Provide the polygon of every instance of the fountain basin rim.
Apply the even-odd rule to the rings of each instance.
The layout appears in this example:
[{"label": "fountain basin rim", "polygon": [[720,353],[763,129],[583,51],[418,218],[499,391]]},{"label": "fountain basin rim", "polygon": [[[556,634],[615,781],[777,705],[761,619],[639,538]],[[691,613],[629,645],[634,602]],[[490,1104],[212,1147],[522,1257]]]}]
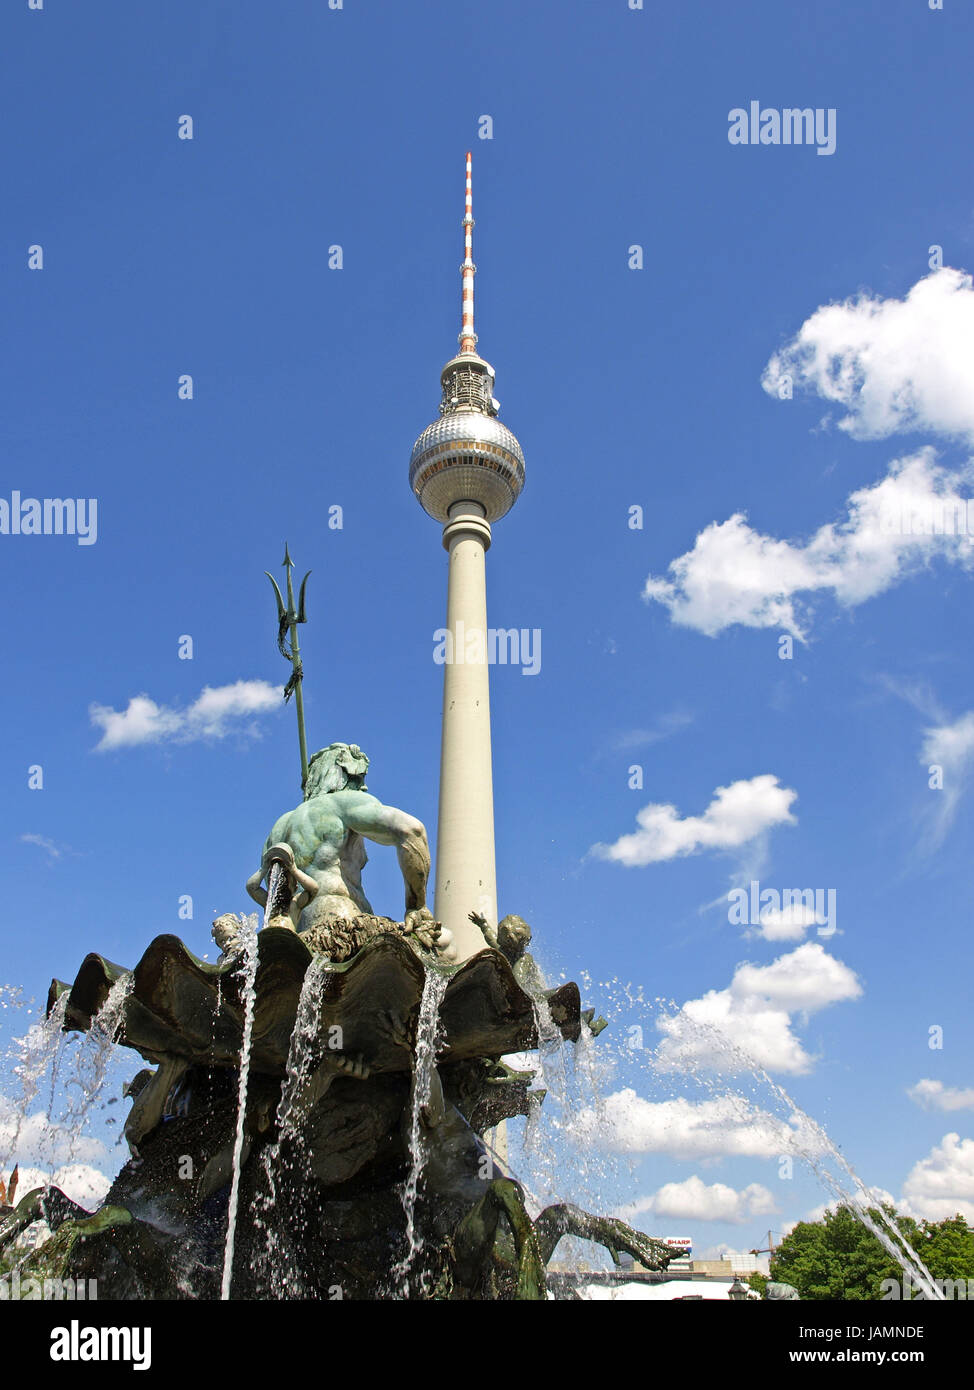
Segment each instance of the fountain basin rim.
[{"label": "fountain basin rim", "polygon": [[[490,946],[461,964],[445,965],[404,937],[391,932],[374,937],[349,959],[330,967],[323,995],[321,1027],[342,1026],[348,1053],[366,1058],[373,1073],[410,1070],[412,1053],[394,1040],[382,1016],[384,1010],[414,1020],[428,968],[448,980],[440,1011],[446,1040],[440,1058],[444,1064],[480,1056],[501,1056],[538,1047],[531,999],[518,984],[507,958]],[[239,1061],[243,1014],[241,957],[218,965],[198,959],[173,933],[155,937],[131,972],[94,952],[85,957],[72,986],[54,979],[49,993],[48,1013],[67,990],[63,1030],[87,1032],[115,981],[130,975],[133,986],[125,1001],[118,1041],[152,1063],[173,1055],[207,1067],[236,1067]],[[257,1072],[283,1076],[300,989],[313,954],[296,932],[269,926],[258,933],[257,1004],[251,1065]],[[575,1041],[581,1028],[577,985],[567,984],[545,994],[564,1038]]]}]

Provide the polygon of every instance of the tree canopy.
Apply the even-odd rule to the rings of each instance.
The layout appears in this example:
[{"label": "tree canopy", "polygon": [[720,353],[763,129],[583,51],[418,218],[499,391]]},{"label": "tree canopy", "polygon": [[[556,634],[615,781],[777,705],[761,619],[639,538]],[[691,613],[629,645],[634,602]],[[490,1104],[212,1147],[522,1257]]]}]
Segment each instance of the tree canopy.
[{"label": "tree canopy", "polygon": [[[822,1221],[798,1223],[774,1253],[771,1262],[771,1279],[792,1284],[803,1299],[860,1301],[879,1300],[889,1296],[889,1286],[883,1289],[883,1282],[890,1279],[901,1285],[905,1278],[902,1268],[871,1231],[859,1220],[850,1206],[844,1205],[826,1212]],[[882,1208],[906,1241],[913,1247],[934,1279],[971,1281],[971,1291],[974,1296],[974,1230],[960,1214],[935,1224],[899,1214],[887,1204]],[[964,1284],[948,1292],[948,1297],[961,1298],[967,1296]],[[878,1209],[871,1212],[875,1223],[882,1221]],[[900,1288],[900,1298],[911,1296],[911,1290]]]}]

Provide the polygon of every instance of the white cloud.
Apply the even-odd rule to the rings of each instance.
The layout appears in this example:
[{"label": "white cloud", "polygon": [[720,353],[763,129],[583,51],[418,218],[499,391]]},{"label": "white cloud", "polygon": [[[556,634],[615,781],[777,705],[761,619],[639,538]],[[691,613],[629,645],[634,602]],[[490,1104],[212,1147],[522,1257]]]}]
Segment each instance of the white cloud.
[{"label": "white cloud", "polygon": [[760,535],[749,527],[743,514],[737,513],[723,523],[713,522],[697,535],[693,549],[669,564],[669,580],[650,575],[644,586],[642,598],[666,605],[675,624],[695,628],[710,637],[735,624],[799,631],[792,595],[821,586],[814,564],[802,546]]},{"label": "white cloud", "polygon": [[538,1054],[534,1052],[521,1052],[504,1055],[500,1060],[514,1071],[538,1071]]},{"label": "white cloud", "polygon": [[974,438],[974,291],[970,274],[944,267],[916,283],[903,300],[865,295],[820,307],[803,325],[794,339],[770,359],[762,379],[763,389],[777,398],[782,377],[789,374],[795,384],[847,409],[839,426],[855,438],[880,438],[905,430],[931,430],[950,437]]},{"label": "white cloud", "polygon": [[[960,801],[968,786],[974,767],[974,711],[968,711],[952,720],[928,684],[884,675],[879,678],[882,685],[909,704],[930,721],[924,730],[918,760],[927,773],[931,787],[937,795],[924,797],[925,804],[917,819],[927,822],[925,832],[919,839],[920,847],[927,852],[937,849],[951,826]],[[940,769],[939,785],[933,781],[932,769]]]},{"label": "white cloud", "polygon": [[957,1133],[947,1133],[938,1146],[934,1146],[929,1155],[915,1164],[903,1185],[903,1209],[916,1217],[939,1222],[960,1212],[969,1222],[974,1222],[974,1139],[961,1139]]},{"label": "white cloud", "polygon": [[761,912],[758,925],[754,933],[769,941],[780,941],[801,940],[809,927],[815,925],[823,925],[826,919],[804,904],[790,904],[782,908],[766,908]]},{"label": "white cloud", "polygon": [[970,491],[969,469],[951,471],[940,466],[932,449],[894,461],[882,481],[849,495],[844,521],[823,525],[806,541],[778,540],[753,530],[740,512],[721,523],[713,522],[697,535],[694,548],[670,563],[667,578],[649,576],[642,597],[665,605],[673,622],[713,637],[733,625],[786,630],[803,640],[811,615],[802,597],[824,591],[849,608],[879,595],[937,557],[971,568],[974,564],[974,539],[969,533],[966,491]]},{"label": "white cloud", "polygon": [[65,1163],[73,1165],[78,1161],[101,1160],[106,1156],[105,1145],[98,1139],[73,1133],[68,1127],[58,1122],[52,1122],[46,1114],[40,1111],[21,1117],[9,1098],[0,1095],[0,1156],[11,1155],[10,1163],[19,1157],[27,1162],[38,1162],[41,1155],[52,1164]]},{"label": "white cloud", "polygon": [[19,836],[20,842],[34,845],[44,850],[52,862],[57,860],[66,854],[73,855],[77,853],[69,846],[60,844],[50,838],[34,833],[24,833]]},{"label": "white cloud", "polygon": [[761,1184],[753,1183],[740,1191],[722,1183],[706,1184],[695,1174],[681,1182],[671,1182],[664,1185],[656,1192],[629,1205],[620,1213],[627,1222],[645,1213],[677,1221],[686,1220],[719,1221],[740,1224],[754,1217],[775,1214],[777,1209],[772,1193]]},{"label": "white cloud", "polygon": [[963,1109],[974,1109],[974,1088],[965,1088],[947,1087],[940,1080],[922,1079],[906,1092],[910,1098],[925,1109],[933,1109],[946,1112]]},{"label": "white cloud", "polygon": [[47,1163],[46,1173],[54,1165],[73,1167],[82,1164],[105,1162],[109,1157],[104,1143],[97,1138],[76,1132],[76,1128],[53,1119],[41,1110],[22,1115],[20,1106],[8,1096],[0,1093],[0,1165],[6,1162],[8,1168],[19,1159],[22,1173],[32,1166],[40,1167]]},{"label": "white cloud", "polygon": [[73,1163],[59,1168],[52,1174],[49,1169],[30,1167],[20,1168],[16,1198],[17,1202],[34,1189],[52,1184],[60,1188],[68,1197],[88,1210],[93,1210],[102,1203],[113,1181],[99,1170],[89,1164]]},{"label": "white cloud", "polygon": [[772,1158],[791,1153],[821,1153],[821,1140],[802,1118],[794,1115],[787,1123],[737,1096],[727,1095],[695,1103],[683,1097],[657,1102],[646,1100],[629,1087],[607,1096],[598,1109],[582,1110],[576,1123],[585,1137],[616,1152],[628,1154],[661,1153],[680,1159],[706,1159],[727,1156]]},{"label": "white cloud", "polygon": [[814,1012],[835,1002],[858,997],[862,992],[854,972],[830,954],[819,943],[807,943],[765,966],[755,966],[745,962],[736,970],[730,989],[731,995],[742,1000],[760,1000],[779,1004],[792,1011]]},{"label": "white cloud", "polygon": [[701,816],[680,817],[675,807],[669,804],[651,803],[637,813],[638,831],[623,836],[612,845],[594,845],[590,853],[632,867],[682,857],[706,849],[723,850],[741,848],[776,825],[796,823],[790,807],[798,793],[780,785],[775,775],[764,774],[716,789],[709,805]]},{"label": "white cloud", "polygon": [[693,722],[693,716],[686,711],[677,710],[659,715],[650,727],[636,728],[620,734],[613,739],[611,746],[618,751],[628,751],[651,745],[680,732]]},{"label": "white cloud", "polygon": [[206,687],[192,704],[182,710],[158,704],[145,694],[132,697],[122,712],[93,702],[89,708],[91,723],[103,731],[96,752],[165,741],[185,742],[227,736],[236,720],[272,709],[281,703],[281,689],[261,680],[239,680],[221,687]]},{"label": "white cloud", "polygon": [[[823,1220],[827,1212],[835,1212],[839,1206],[856,1207],[866,1210],[888,1205],[900,1212],[904,1210],[903,1205],[888,1190],[878,1187],[872,1187],[845,1195],[842,1199],[820,1204],[806,1213],[802,1220],[806,1222],[815,1223]],[[788,1230],[793,1229],[797,1223],[792,1222]]]},{"label": "white cloud", "polygon": [[770,1072],[805,1074],[814,1062],[792,1030],[794,1013],[809,1014],[834,1003],[858,998],[863,991],[855,973],[816,943],[806,943],[766,966],[739,965],[728,988],[708,991],[702,998],[688,1001],[677,1014],[662,1018],[657,1025],[664,1037],[657,1050],[658,1066],[674,1070],[715,1069],[725,1073],[745,1071],[755,1064]]},{"label": "white cloud", "polygon": [[791,1019],[786,1010],[767,1006],[743,1006],[725,990],[710,992],[701,999],[689,1001],[681,1012],[661,1026],[668,1035],[659,1046],[660,1065],[666,1069],[687,1070],[702,1067],[731,1073],[749,1070],[751,1062],[771,1072],[802,1074],[810,1071],[813,1061],[791,1029]]},{"label": "white cloud", "polygon": [[925,763],[935,762],[954,769],[966,767],[974,757],[974,711],[969,711],[950,724],[925,730],[921,759]]},{"label": "white cloud", "polygon": [[935,803],[935,825],[933,839],[935,844],[943,838],[953,820],[959,802],[974,768],[974,711],[968,711],[952,722],[925,729],[920,755],[920,763],[928,768],[936,764],[942,769],[943,783]]}]

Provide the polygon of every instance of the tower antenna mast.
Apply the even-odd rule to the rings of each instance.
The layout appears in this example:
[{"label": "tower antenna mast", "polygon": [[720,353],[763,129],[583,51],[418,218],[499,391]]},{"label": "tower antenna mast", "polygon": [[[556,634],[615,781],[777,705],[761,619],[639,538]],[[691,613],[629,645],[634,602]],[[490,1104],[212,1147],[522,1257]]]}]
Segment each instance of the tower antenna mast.
[{"label": "tower antenna mast", "polygon": [[472,208],[472,152],[467,151],[466,158],[465,210],[463,221],[465,257],[461,268],[462,276],[462,324],[459,339],[461,354],[475,354],[478,339],[474,329],[474,277],[477,270],[472,258],[472,236],[475,223]]}]

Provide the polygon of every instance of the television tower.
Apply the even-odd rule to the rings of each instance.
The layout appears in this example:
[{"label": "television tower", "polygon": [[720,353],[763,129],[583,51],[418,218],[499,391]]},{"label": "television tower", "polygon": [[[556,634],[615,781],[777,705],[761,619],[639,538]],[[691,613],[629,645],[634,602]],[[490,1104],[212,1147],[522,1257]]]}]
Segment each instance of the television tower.
[{"label": "television tower", "polygon": [[473,910],[495,926],[497,922],[486,601],[485,556],[491,542],[491,524],[507,514],[524,485],[524,458],[516,437],[497,419],[499,404],[493,394],[495,371],[477,352],[474,325],[474,263],[472,257],[472,154],[466,154],[462,315],[458,354],[442,368],[440,417],[422,432],[412,450],[409,473],[410,486],[427,514],[443,524],[443,544],[449,556],[434,916],[452,933],[460,962],[487,946],[481,932],[468,916]]}]

